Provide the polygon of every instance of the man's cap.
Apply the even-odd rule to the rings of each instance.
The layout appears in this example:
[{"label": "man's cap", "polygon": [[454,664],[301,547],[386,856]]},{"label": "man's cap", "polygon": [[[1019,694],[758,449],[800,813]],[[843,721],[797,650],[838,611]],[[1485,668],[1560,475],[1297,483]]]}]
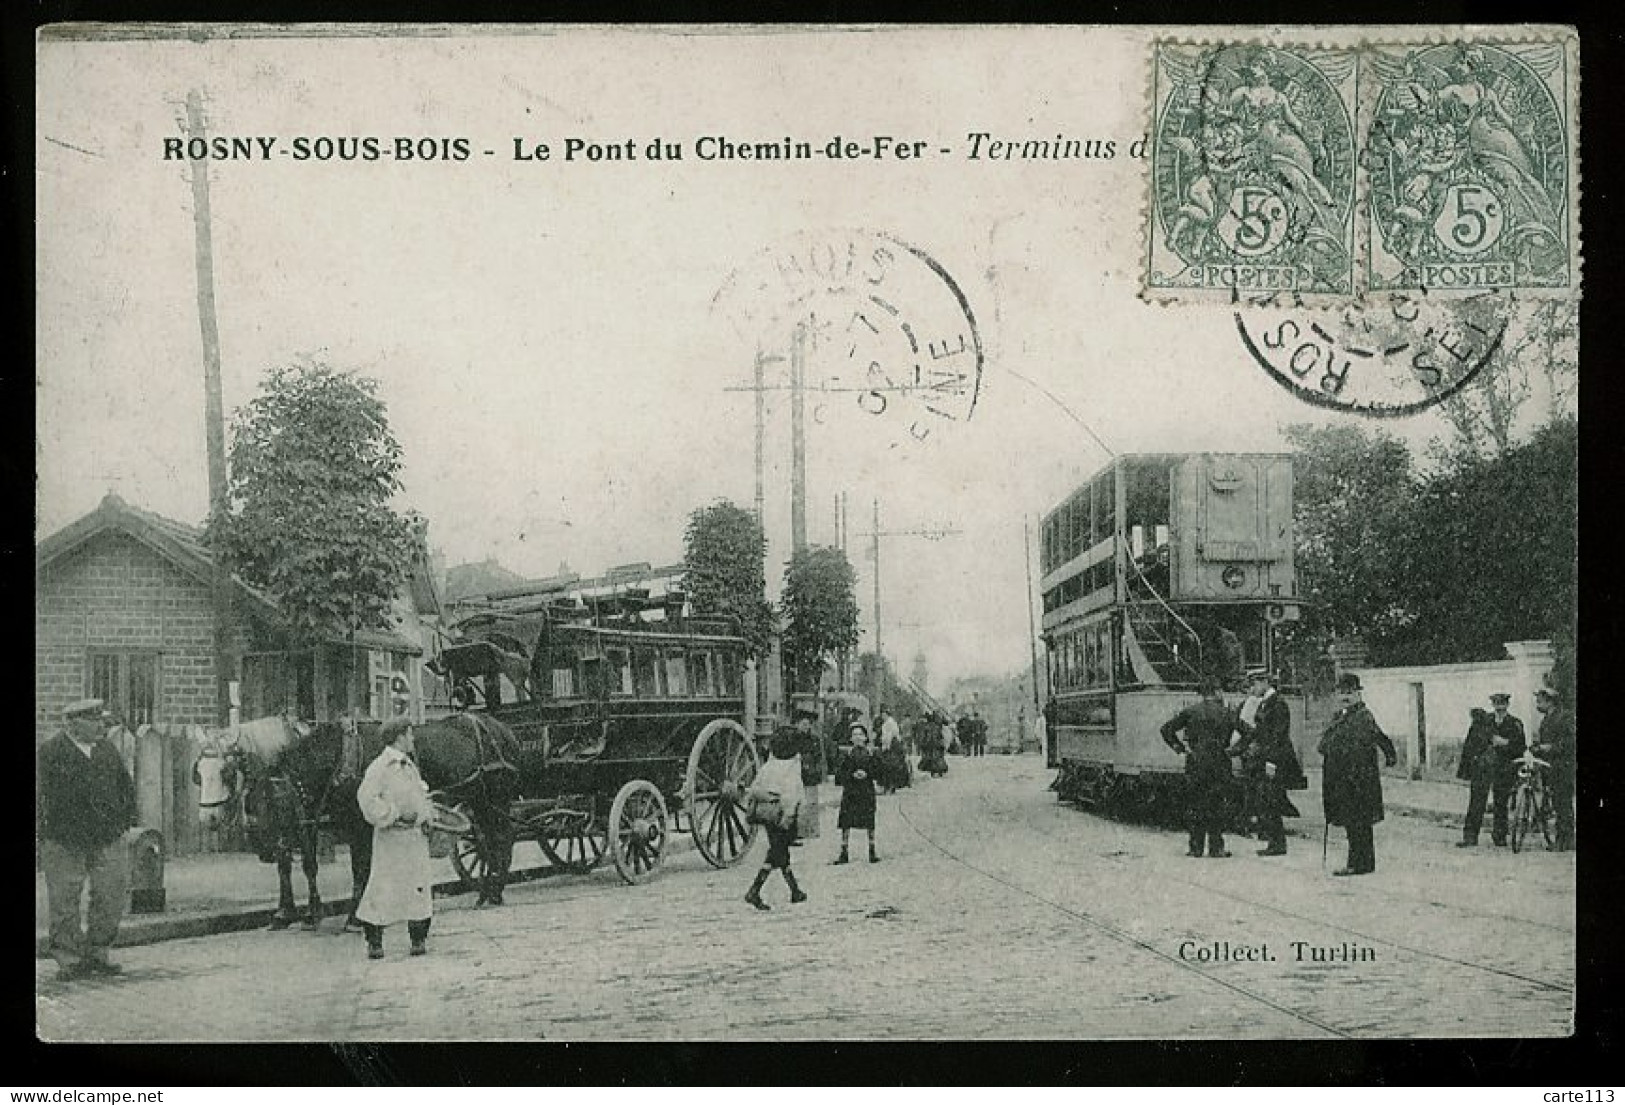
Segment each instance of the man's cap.
[{"label": "man's cap", "polygon": [[1490,694],[1489,699],[1491,703],[1500,705],[1509,703],[1511,698],[1510,694],[1502,692]]},{"label": "man's cap", "polygon": [[1560,701],[1562,696],[1558,691],[1553,688],[1547,687],[1540,687],[1536,693],[1537,697],[1544,698],[1555,701]]},{"label": "man's cap", "polygon": [[1273,681],[1273,676],[1269,669],[1261,667],[1248,669],[1245,673],[1246,679],[1250,681]]},{"label": "man's cap", "polygon": [[794,711],[794,715],[795,719],[799,720],[803,718],[816,720],[818,716],[817,710],[803,706],[797,706]]},{"label": "man's cap", "polygon": [[104,711],[104,701],[97,698],[88,698],[71,703],[63,709],[63,716],[68,719],[83,718],[100,718]]},{"label": "man's cap", "polygon": [[1344,672],[1338,678],[1336,688],[1340,692],[1362,691],[1362,685],[1358,675],[1352,672]]},{"label": "man's cap", "polygon": [[855,723],[849,726],[848,731],[849,735],[862,732],[866,739],[870,734],[868,727],[861,723]]},{"label": "man's cap", "polygon": [[379,731],[380,738],[386,743],[393,743],[402,733],[413,725],[412,721],[406,716],[395,716],[384,722]]}]

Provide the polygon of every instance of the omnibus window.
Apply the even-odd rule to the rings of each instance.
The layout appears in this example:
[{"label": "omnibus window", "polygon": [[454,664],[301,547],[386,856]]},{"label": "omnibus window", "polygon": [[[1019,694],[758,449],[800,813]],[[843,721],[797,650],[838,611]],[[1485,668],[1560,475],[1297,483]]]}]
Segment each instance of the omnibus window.
[{"label": "omnibus window", "polygon": [[684,652],[677,650],[668,650],[663,654],[666,680],[666,693],[675,696],[683,696],[689,694],[686,658]]},{"label": "omnibus window", "polygon": [[613,695],[632,695],[634,691],[634,681],[630,653],[626,648],[610,648],[605,651],[609,672],[608,692]]},{"label": "omnibus window", "polygon": [[716,693],[713,677],[714,659],[711,653],[694,652],[689,655],[689,672],[691,689],[696,695],[710,697]]},{"label": "omnibus window", "polygon": [[734,697],[742,694],[742,679],[743,657],[739,652],[730,651],[719,654],[719,681],[722,693],[727,696]]},{"label": "omnibus window", "polygon": [[640,697],[657,697],[661,692],[659,681],[659,655],[657,650],[646,648],[633,648],[633,661],[635,693]]}]

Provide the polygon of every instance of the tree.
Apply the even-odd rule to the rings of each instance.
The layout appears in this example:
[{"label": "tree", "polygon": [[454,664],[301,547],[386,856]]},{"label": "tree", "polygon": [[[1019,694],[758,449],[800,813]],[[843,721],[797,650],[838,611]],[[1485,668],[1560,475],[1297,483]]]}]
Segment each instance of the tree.
[{"label": "tree", "polygon": [[724,499],[691,512],[685,532],[685,584],[694,613],[729,616],[737,620],[752,657],[764,657],[769,650],[775,619],[773,608],[765,597],[765,538],[755,515]]},{"label": "tree", "polygon": [[843,553],[834,548],[811,546],[795,552],[785,571],[782,604],[786,623],[782,646],[789,686],[796,691],[816,691],[819,671],[826,655],[854,648],[858,640],[858,609],[855,597],[855,572]]},{"label": "tree", "polygon": [[317,364],[273,368],[257,397],[233,416],[227,507],[212,514],[206,527],[210,544],[230,570],[275,600],[294,640],[307,644],[339,632],[388,627],[393,602],[410,568],[416,547],[415,518],[398,516],[388,503],[400,487],[401,448],[389,430],[384,404],[375,396],[377,382]]},{"label": "tree", "polygon": [[1399,576],[1404,605],[1416,616],[1389,641],[1390,663],[1467,662],[1502,658],[1505,641],[1552,638],[1560,659],[1571,657],[1576,593],[1577,423],[1564,419],[1538,430],[1528,442],[1488,458],[1461,457],[1455,467],[1437,473],[1417,487],[1391,550],[1404,571]]},{"label": "tree", "polygon": [[1404,526],[1411,485],[1411,460],[1406,444],[1380,433],[1370,434],[1352,424],[1321,427],[1301,424],[1287,427],[1283,434],[1294,449],[1296,560],[1301,595],[1308,600],[1301,622],[1292,627],[1291,636],[1317,650],[1339,636],[1362,636],[1371,647],[1373,659],[1379,659],[1384,642],[1411,621],[1415,614],[1406,607],[1395,543]]}]

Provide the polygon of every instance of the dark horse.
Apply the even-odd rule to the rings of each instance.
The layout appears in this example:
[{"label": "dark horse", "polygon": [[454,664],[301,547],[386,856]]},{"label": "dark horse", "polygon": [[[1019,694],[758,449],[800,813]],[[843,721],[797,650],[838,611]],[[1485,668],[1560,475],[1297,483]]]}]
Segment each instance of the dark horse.
[{"label": "dark horse", "polygon": [[[318,928],[323,911],[317,879],[319,831],[325,822],[348,847],[353,888],[346,928],[359,928],[355,915],[370,873],[373,830],[361,814],[356,795],[364,770],[382,749],[378,723],[340,720],[308,723],[273,716],[243,724],[223,735],[233,767],[241,773],[251,841],[263,861],[277,863],[280,898],[270,927],[285,929],[298,920],[292,882],[292,856],[297,850],[309,890],[305,928]],[[439,802],[462,806],[474,824],[488,866],[480,890],[480,904],[500,904],[514,843],[506,809],[517,791],[517,740],[507,726],[485,716],[462,715],[414,726],[418,768]]]}]

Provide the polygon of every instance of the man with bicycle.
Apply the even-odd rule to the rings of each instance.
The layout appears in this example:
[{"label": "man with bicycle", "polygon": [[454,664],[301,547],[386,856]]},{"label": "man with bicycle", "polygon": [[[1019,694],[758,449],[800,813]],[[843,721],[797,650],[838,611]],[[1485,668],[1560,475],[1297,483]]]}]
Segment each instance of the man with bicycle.
[{"label": "man with bicycle", "polygon": [[1574,803],[1576,772],[1575,732],[1572,714],[1566,709],[1557,691],[1543,687],[1537,692],[1536,705],[1543,716],[1532,751],[1549,764],[1548,785],[1556,816],[1556,850],[1572,850],[1574,846]]},{"label": "man with bicycle", "polygon": [[1495,846],[1506,846],[1508,841],[1508,805],[1517,781],[1517,762],[1526,749],[1526,736],[1522,721],[1508,711],[1510,694],[1496,693],[1490,696],[1493,713],[1473,726],[1463,748],[1463,763],[1471,786],[1463,837],[1458,847],[1476,847],[1487,797],[1492,805],[1492,838]]}]

